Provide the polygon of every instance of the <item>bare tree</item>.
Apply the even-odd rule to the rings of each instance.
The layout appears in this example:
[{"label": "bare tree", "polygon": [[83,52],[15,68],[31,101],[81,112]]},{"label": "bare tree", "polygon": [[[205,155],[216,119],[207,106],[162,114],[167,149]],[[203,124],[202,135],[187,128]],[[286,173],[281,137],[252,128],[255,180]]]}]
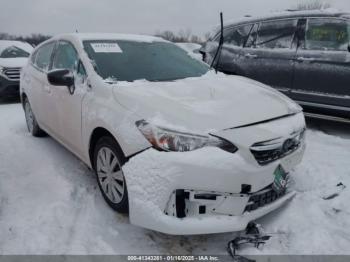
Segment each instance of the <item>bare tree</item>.
[{"label": "bare tree", "polygon": [[311,0],[307,1],[301,2],[293,9],[298,10],[320,10],[330,8],[332,5],[329,3],[324,1],[316,0]]},{"label": "bare tree", "polygon": [[188,30],[180,30],[178,33],[178,37],[177,42],[190,42],[191,36],[192,34],[190,29],[186,29]]},{"label": "bare tree", "polygon": [[205,33],[204,37],[204,41],[207,41],[211,38],[212,34],[211,32],[206,32],[208,33]]},{"label": "bare tree", "polygon": [[186,30],[181,30],[177,33],[175,33],[171,31],[168,30],[160,32],[156,32],[156,34],[155,35],[163,38],[169,41],[174,42],[186,42],[199,43],[199,44],[203,43],[203,42],[202,38],[197,35],[192,34],[191,32],[192,31],[188,29]]},{"label": "bare tree", "polygon": [[156,36],[164,38],[164,39],[169,41],[174,42],[176,37],[174,33],[172,31],[168,30],[160,32],[158,32],[156,34]]}]

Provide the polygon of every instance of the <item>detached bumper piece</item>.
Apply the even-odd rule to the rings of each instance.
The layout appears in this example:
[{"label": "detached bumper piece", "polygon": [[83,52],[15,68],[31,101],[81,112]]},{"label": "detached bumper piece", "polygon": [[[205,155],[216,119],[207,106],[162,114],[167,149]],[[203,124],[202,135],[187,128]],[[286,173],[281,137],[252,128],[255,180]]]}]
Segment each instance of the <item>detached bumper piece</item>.
[{"label": "detached bumper piece", "polygon": [[[272,184],[266,188],[256,193],[239,193],[241,194],[228,193],[210,192],[191,190],[186,190],[182,189],[173,191],[164,213],[169,216],[180,218],[212,216],[222,215],[233,216],[239,216],[247,212],[254,211],[269,204],[274,202],[287,194],[286,188],[280,191],[276,191]],[[242,185],[242,189],[246,188],[247,185]]]}]

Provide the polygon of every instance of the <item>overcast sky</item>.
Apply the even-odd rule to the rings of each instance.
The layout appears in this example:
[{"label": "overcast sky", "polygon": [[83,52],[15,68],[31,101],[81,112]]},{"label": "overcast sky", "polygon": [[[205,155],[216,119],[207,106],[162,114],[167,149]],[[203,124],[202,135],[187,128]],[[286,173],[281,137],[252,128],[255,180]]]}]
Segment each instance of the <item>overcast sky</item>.
[{"label": "overcast sky", "polygon": [[[300,0],[0,0],[0,32],[15,34],[43,33],[52,35],[57,33],[74,32],[109,32],[153,34],[158,31],[169,30],[177,32],[181,30],[191,30],[192,33],[202,35],[218,24],[219,12],[223,10],[225,19],[232,19],[241,17],[248,14],[253,15],[259,15],[278,10],[283,10],[295,6]],[[350,0],[327,0],[334,8],[350,10]]]}]

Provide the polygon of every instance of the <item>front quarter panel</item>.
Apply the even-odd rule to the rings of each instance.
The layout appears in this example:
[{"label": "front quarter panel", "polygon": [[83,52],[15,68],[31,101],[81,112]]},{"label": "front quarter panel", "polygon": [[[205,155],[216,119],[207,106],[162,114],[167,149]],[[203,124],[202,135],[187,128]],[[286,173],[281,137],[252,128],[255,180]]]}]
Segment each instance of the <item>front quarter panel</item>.
[{"label": "front quarter panel", "polygon": [[135,122],[140,119],[136,113],[121,106],[115,99],[113,95],[113,85],[104,83],[98,79],[95,79],[92,83],[92,88],[88,93],[83,101],[82,122],[83,143],[85,146],[85,158],[90,166],[89,155],[90,140],[93,133],[96,128],[103,128],[113,135],[113,136],[117,141],[126,157],[130,156],[143,150],[151,146],[149,143],[143,136],[137,128]]}]

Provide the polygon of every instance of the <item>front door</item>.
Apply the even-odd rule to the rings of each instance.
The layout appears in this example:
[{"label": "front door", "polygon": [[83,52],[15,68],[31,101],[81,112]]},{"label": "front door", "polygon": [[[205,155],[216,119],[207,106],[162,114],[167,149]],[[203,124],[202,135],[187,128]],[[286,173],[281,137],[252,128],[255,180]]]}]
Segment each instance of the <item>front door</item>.
[{"label": "front door", "polygon": [[224,31],[224,42],[222,50],[219,59],[218,69],[222,72],[229,74],[236,74],[241,75],[242,73],[240,69],[240,65],[243,61],[244,57],[242,57],[242,53],[243,47],[246,42],[250,32],[252,30],[253,24],[247,24],[243,25],[225,28]]},{"label": "front door", "polygon": [[340,19],[328,18],[311,18],[306,21],[304,38],[300,47],[297,53],[295,67],[295,76],[292,93],[292,97],[303,105],[309,105],[319,107],[350,107],[350,66],[349,35],[350,29],[348,21]]},{"label": "front door", "polygon": [[60,140],[75,153],[81,156],[82,150],[82,103],[87,91],[86,76],[86,72],[82,63],[80,62],[78,54],[76,50],[72,44],[66,41],[60,41],[56,50],[52,66],[52,70],[63,69],[67,69],[71,71],[75,79],[75,88],[70,90],[65,86],[58,86],[52,87],[52,91],[55,98],[56,123],[58,132],[57,135]]},{"label": "front door", "polygon": [[33,94],[30,98],[34,100],[31,101],[34,113],[41,127],[51,132],[54,128],[52,119],[54,111],[52,105],[52,95],[50,86],[47,79],[47,72],[50,66],[51,62],[52,54],[55,47],[56,42],[50,42],[40,47],[35,55],[36,59],[32,63],[34,67],[31,73],[32,77],[30,85],[31,85]]}]

